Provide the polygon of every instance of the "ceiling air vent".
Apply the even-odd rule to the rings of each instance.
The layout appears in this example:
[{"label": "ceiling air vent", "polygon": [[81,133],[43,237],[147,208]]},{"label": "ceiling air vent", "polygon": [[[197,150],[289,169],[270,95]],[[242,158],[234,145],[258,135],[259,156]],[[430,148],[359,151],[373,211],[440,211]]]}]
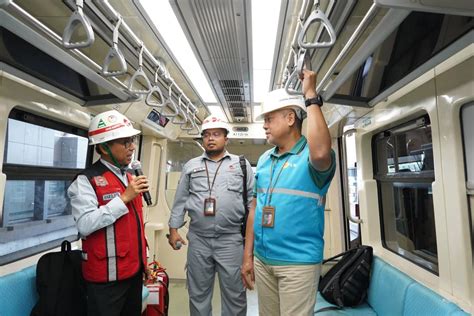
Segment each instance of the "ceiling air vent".
[{"label": "ceiling air vent", "polygon": [[250,0],[235,0],[231,1],[213,0],[172,0],[171,3],[175,13],[197,58],[205,72],[223,110],[230,121],[244,121],[251,122],[252,116],[251,106],[252,100],[252,74],[251,17]]}]

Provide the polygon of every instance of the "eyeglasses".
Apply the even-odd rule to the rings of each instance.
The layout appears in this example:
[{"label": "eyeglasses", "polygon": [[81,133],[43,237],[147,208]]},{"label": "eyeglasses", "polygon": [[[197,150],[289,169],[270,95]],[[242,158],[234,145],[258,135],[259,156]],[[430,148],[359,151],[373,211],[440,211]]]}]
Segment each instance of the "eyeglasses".
[{"label": "eyeglasses", "polygon": [[132,136],[132,137],[118,139],[114,141],[114,142],[118,143],[122,145],[127,149],[128,149],[133,145],[131,144],[136,145],[137,143],[137,138],[136,136]]},{"label": "eyeglasses", "polygon": [[207,139],[211,137],[212,136],[214,138],[218,138],[225,134],[219,131],[214,131],[216,132],[205,132],[202,134],[202,138],[205,139]]}]

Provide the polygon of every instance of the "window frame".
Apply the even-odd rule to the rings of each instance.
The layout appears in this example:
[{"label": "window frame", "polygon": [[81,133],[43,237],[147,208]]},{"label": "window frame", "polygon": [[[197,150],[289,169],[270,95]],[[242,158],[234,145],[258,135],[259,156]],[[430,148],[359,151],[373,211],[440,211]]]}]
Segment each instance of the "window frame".
[{"label": "window frame", "polygon": [[[391,174],[386,171],[381,171],[379,163],[377,142],[382,138],[407,132],[423,126],[432,126],[427,112],[406,122],[398,124],[384,131],[380,131],[373,135],[371,141],[373,168],[373,178],[376,182],[377,186],[377,193],[379,212],[381,239],[382,246],[389,251],[405,259],[438,276],[439,276],[439,261],[437,253],[437,263],[434,263],[399,246],[402,251],[397,251],[389,247],[386,236],[384,208],[384,201],[382,185],[387,183],[391,183],[392,190],[396,187],[394,183],[418,184],[427,184],[432,185],[435,180],[435,170],[423,170],[415,172],[403,172],[397,171]],[[398,163],[398,154],[394,151],[395,163]],[[433,206],[433,217],[436,221],[434,208]],[[436,225],[434,228],[436,238]],[[403,254],[403,252],[409,253],[409,255]]]},{"label": "window frame", "polygon": [[[5,190],[7,181],[14,180],[49,181],[72,181],[75,177],[84,168],[67,168],[40,166],[7,163],[6,160],[8,141],[8,120],[11,119],[62,132],[87,138],[88,134],[87,130],[47,118],[41,116],[24,110],[20,108],[14,108],[10,111],[7,121],[7,127],[5,132],[4,153],[2,171],[6,176],[4,191]],[[23,240],[36,237],[45,231],[53,232],[63,230],[68,234],[58,239],[52,240],[0,256],[0,265],[15,261],[58,246],[65,239],[72,241],[78,240],[78,235],[67,232],[68,228],[72,230],[75,226],[74,220],[71,214],[66,214],[55,216],[52,218],[46,218],[30,221],[11,224],[2,223],[5,217],[3,206],[0,215],[0,240],[6,243]],[[92,164],[94,151],[88,145],[84,169]]]}]

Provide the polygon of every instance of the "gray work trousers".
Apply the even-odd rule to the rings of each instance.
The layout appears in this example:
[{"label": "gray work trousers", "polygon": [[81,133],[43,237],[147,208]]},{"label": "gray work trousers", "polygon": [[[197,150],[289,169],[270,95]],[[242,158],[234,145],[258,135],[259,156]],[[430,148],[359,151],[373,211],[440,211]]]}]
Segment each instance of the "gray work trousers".
[{"label": "gray work trousers", "polygon": [[245,316],[247,311],[246,292],[243,286],[240,274],[240,268],[243,256],[243,243],[241,233],[229,234],[224,234],[217,237],[201,237],[189,231],[188,236],[189,243],[187,257],[187,277],[190,311],[190,316],[212,316],[212,306],[211,302],[213,293],[215,275],[217,271],[221,294],[221,307],[223,316]]}]

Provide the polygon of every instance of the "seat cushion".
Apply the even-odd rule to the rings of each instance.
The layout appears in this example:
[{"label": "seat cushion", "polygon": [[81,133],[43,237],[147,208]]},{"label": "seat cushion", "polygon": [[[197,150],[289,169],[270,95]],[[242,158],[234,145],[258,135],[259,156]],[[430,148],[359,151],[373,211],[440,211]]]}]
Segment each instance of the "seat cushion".
[{"label": "seat cushion", "polygon": [[398,270],[382,261],[381,259],[374,257],[373,262],[371,279],[368,294],[368,304],[380,315],[403,315],[403,309],[408,287],[415,281]]},{"label": "seat cushion", "polygon": [[[330,315],[345,315],[366,316],[377,315],[371,307],[366,303],[365,303],[355,307],[345,307],[344,309],[324,311],[325,312],[318,312],[317,315],[325,316]],[[324,299],[318,291],[316,303],[314,311],[327,307],[331,306],[335,306]]]},{"label": "seat cushion", "polygon": [[432,316],[436,316],[457,315],[455,316],[470,315],[463,311],[455,304],[445,299],[436,293],[416,282],[409,286],[406,297],[403,315],[408,316],[428,315]]},{"label": "seat cushion", "polygon": [[36,266],[32,266],[11,274],[1,277],[0,278],[0,315],[5,316],[10,316],[29,315],[33,307],[38,300],[38,295],[36,289]]}]

